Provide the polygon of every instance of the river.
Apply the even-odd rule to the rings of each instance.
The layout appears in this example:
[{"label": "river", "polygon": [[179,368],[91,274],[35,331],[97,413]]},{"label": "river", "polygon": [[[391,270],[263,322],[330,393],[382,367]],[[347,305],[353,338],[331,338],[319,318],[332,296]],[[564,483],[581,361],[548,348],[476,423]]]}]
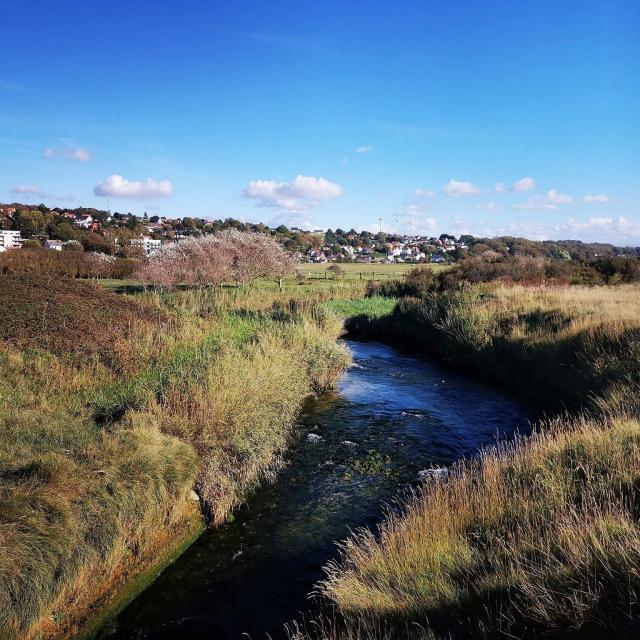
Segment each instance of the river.
[{"label": "river", "polygon": [[473,455],[479,447],[528,429],[528,415],[517,402],[496,391],[449,371],[437,363],[415,359],[382,344],[348,342],[355,364],[343,377],[337,390],[308,400],[301,415],[298,432],[276,481],[257,490],[230,522],[203,535],[145,591],[102,631],[101,636],[110,640],[221,639],[283,637],[283,624],[314,606],[308,595],[322,575],[322,566],[337,555],[336,543],[357,527],[373,526],[381,520],[384,504],[390,505],[401,490],[419,482],[420,471],[433,466],[446,466],[460,457]]}]

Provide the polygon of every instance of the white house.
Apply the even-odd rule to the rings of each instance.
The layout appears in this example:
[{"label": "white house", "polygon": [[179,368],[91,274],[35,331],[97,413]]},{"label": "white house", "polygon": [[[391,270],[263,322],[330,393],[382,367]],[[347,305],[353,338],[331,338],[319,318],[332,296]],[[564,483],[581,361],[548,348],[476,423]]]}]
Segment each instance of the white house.
[{"label": "white house", "polygon": [[0,230],[0,252],[8,249],[19,248],[21,247],[24,241],[21,236],[21,232],[12,230]]},{"label": "white house", "polygon": [[86,229],[90,228],[93,222],[93,219],[91,215],[87,215],[85,216],[81,215],[77,215],[75,218],[75,223],[79,226]]},{"label": "white house", "polygon": [[131,240],[130,243],[132,246],[141,247],[146,255],[148,255],[161,248],[161,240],[152,238],[148,236],[143,236],[142,238],[136,239]]},{"label": "white house", "polygon": [[59,251],[62,251],[62,242],[58,240],[46,239],[44,242],[44,248],[47,249]]}]

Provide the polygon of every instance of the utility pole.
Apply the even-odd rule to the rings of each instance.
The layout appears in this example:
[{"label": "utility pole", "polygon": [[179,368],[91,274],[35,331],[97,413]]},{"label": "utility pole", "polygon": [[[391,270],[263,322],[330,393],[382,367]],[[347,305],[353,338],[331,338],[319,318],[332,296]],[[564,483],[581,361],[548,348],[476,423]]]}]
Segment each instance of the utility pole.
[{"label": "utility pole", "polygon": [[381,235],[383,228],[383,218],[381,217],[378,219],[379,223],[379,231]]}]

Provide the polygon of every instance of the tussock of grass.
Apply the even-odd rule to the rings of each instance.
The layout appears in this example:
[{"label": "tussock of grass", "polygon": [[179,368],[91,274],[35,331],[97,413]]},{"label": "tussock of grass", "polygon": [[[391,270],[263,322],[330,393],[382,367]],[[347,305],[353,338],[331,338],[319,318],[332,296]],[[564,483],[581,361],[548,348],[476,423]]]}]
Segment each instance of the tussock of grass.
[{"label": "tussock of grass", "polygon": [[[256,293],[255,309],[248,294],[235,304],[220,299],[219,292],[179,292],[164,296],[152,293],[136,298],[119,297],[87,283],[54,282],[51,297],[36,283],[20,291],[25,300],[13,309],[20,328],[16,334],[8,316],[1,317],[0,335],[5,338],[0,356],[0,638],[68,637],[82,616],[127,572],[167,538],[194,530],[184,522],[194,515],[188,492],[195,487],[213,523],[220,522],[260,480],[272,473],[290,434],[299,405],[309,392],[331,386],[348,361],[347,353],[334,343],[343,325],[334,314],[315,311],[313,305],[267,303],[265,292]],[[78,318],[59,340],[57,319],[77,312]],[[0,308],[15,298],[5,280],[0,289]]]}]

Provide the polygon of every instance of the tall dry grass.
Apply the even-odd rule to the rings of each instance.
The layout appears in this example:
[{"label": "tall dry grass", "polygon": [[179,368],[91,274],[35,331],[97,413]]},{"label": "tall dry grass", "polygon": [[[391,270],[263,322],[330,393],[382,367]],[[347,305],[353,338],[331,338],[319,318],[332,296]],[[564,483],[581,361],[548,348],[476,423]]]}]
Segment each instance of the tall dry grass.
[{"label": "tall dry grass", "polygon": [[476,458],[455,464],[447,477],[427,482],[406,501],[402,510],[390,512],[378,531],[361,531],[344,542],[340,559],[328,566],[326,580],[318,587],[333,607],[333,623],[308,624],[291,635],[296,638],[479,637],[600,637],[605,633],[631,637],[640,627],[640,532],[638,503],[640,482],[640,300],[637,286],[607,288],[479,287],[422,300],[404,300],[391,317],[371,321],[375,332],[388,331],[387,337],[440,342],[438,352],[505,384],[545,387],[543,395],[528,387],[520,390],[521,397],[552,400],[557,407],[568,396],[588,410],[542,422],[531,435],[484,451]]}]

